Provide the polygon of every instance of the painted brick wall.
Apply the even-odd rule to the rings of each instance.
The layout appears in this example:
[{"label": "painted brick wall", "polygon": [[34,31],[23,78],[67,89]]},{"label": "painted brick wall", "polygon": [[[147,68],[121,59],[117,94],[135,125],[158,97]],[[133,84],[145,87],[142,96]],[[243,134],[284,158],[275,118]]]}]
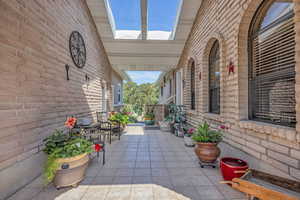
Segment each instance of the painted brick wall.
[{"label": "painted brick wall", "polygon": [[[188,89],[189,85],[188,60],[192,57],[196,62],[196,111],[188,111],[189,120],[192,124],[196,125],[201,122],[206,121],[210,122],[214,128],[221,124],[225,124],[231,128],[225,134],[224,141],[232,146],[273,167],[277,170],[284,176],[289,176],[300,180],[300,122],[297,126],[296,129],[256,122],[248,120],[248,83],[247,46],[248,30],[250,26],[251,20],[256,10],[263,0],[244,0],[240,1],[230,0],[205,0],[200,8],[192,30],[186,44],[177,68],[184,68],[185,73],[186,87],[184,90],[184,102],[188,107],[190,99]],[[220,42],[221,62],[221,115],[208,114],[208,55],[213,43],[216,39]],[[300,84],[299,86],[300,75],[299,71],[300,67],[300,2],[295,0],[295,9],[296,53],[296,69],[297,73],[296,94],[297,104],[296,108],[298,122],[300,119],[300,109],[299,105],[300,97]],[[234,74],[228,75],[227,67],[231,60],[236,67]],[[199,81],[199,72],[202,78]]]},{"label": "painted brick wall", "polygon": [[[101,86],[104,82],[111,86],[111,67],[101,41],[84,0],[0,0],[0,7],[0,199],[10,194],[39,174],[43,165],[41,156],[42,142],[54,129],[62,127],[67,115],[74,115],[79,117],[88,116],[95,117],[95,112],[101,110],[102,95]],[[70,33],[75,30],[79,31],[84,37],[87,50],[87,63],[83,69],[77,69],[70,58],[68,43]],[[65,64],[70,64],[70,81],[66,81]],[[85,80],[86,74],[91,78],[89,84]]]}]

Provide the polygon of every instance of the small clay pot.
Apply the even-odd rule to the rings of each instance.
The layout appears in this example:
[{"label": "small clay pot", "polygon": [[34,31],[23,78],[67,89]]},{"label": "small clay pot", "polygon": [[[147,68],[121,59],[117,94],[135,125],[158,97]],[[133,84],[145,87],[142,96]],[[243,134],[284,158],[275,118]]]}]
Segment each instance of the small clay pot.
[{"label": "small clay pot", "polygon": [[220,154],[220,150],[216,143],[204,143],[198,142],[196,147],[195,148],[195,152],[198,157],[200,161],[207,163],[214,163],[216,161]]}]

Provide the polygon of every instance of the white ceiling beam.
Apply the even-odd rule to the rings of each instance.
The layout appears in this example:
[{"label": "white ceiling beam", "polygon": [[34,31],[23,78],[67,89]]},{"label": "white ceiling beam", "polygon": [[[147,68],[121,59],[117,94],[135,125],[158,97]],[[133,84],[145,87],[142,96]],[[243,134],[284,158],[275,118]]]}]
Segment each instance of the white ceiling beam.
[{"label": "white ceiling beam", "polygon": [[141,28],[142,40],[147,40],[147,24],[148,18],[147,20],[148,14],[148,9],[147,0],[141,0]]}]

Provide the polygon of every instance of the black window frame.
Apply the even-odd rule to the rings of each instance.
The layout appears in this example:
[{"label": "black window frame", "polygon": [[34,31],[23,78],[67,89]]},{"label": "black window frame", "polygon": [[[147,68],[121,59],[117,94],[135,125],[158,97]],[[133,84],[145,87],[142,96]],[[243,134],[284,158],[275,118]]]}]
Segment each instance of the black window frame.
[{"label": "black window frame", "polygon": [[196,108],[196,104],[195,100],[196,102],[195,95],[195,63],[194,59],[191,59],[190,62],[190,67],[189,65],[190,71],[190,96],[191,100],[190,104],[191,102],[190,108],[191,110],[195,110]]},{"label": "black window frame", "polygon": [[[209,56],[208,69],[209,81],[208,79],[209,85],[209,113],[218,114],[220,114],[220,86],[221,88],[220,81],[221,72],[220,69],[221,69],[220,64],[220,45],[218,40],[215,40],[210,51]],[[212,67],[216,68],[216,63],[218,63],[218,67],[219,77],[217,80],[218,81],[212,81],[213,76],[215,79],[216,71],[214,68],[214,76],[212,72]]]}]

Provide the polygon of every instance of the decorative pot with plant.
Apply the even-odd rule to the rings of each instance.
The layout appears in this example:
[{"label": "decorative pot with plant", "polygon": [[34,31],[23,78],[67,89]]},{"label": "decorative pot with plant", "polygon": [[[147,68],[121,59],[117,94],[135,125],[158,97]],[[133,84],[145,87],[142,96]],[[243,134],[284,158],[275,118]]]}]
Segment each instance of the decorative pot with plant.
[{"label": "decorative pot with plant", "polygon": [[153,112],[149,112],[144,115],[144,120],[146,125],[154,125],[155,123],[154,119],[155,117],[154,113]]},{"label": "decorative pot with plant", "polygon": [[189,147],[193,147],[195,146],[195,142],[192,140],[192,136],[196,130],[193,128],[189,128],[184,134],[184,140],[185,146]]},{"label": "decorative pot with plant", "polygon": [[167,116],[164,120],[165,121],[161,121],[159,122],[160,130],[166,132],[170,132],[171,130],[171,129],[170,125],[173,119],[171,116]]},{"label": "decorative pot with plant", "polygon": [[121,113],[117,112],[119,113],[114,112],[113,114],[112,112],[109,118],[109,119],[112,123],[117,122],[115,123],[120,123],[122,130],[123,132],[129,122],[129,116],[126,114]]},{"label": "decorative pot with plant", "polygon": [[[69,186],[76,186],[84,177],[86,169],[88,165],[89,159],[89,154],[93,152],[93,146],[91,142],[76,135],[70,133],[68,134],[62,132],[64,131],[56,130],[53,135],[50,136],[45,139],[45,147],[43,151],[48,155],[47,161],[44,169],[44,173],[45,183],[47,184],[53,181],[56,188],[59,188]],[[76,118],[69,118],[66,123],[66,127],[70,128],[74,126],[76,122]]]},{"label": "decorative pot with plant", "polygon": [[192,139],[196,142],[197,146],[195,148],[195,152],[201,162],[206,163],[213,163],[216,161],[220,154],[220,150],[217,145],[222,139],[222,134],[220,131],[212,130],[207,122],[203,124],[199,125],[197,129],[192,136]]}]

